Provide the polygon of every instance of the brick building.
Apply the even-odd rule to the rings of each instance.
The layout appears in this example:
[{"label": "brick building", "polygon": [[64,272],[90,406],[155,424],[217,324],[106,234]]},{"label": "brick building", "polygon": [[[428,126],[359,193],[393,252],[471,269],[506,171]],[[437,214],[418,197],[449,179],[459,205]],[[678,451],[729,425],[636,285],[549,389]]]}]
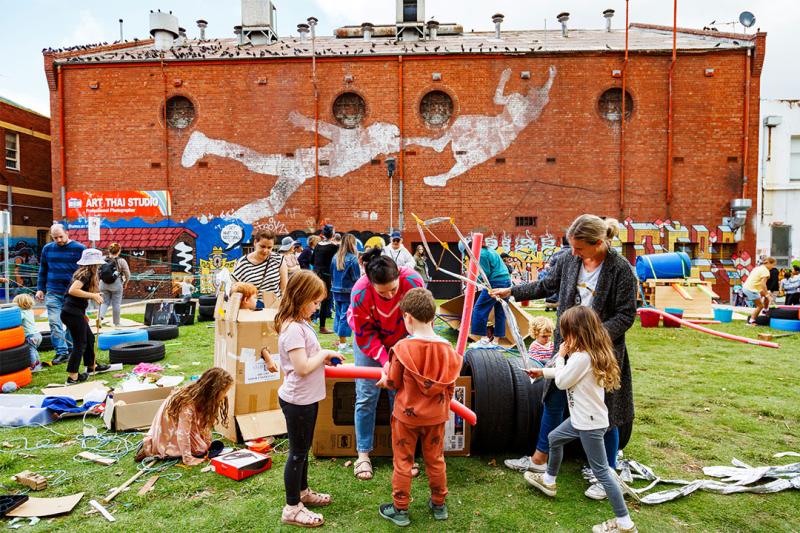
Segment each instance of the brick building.
[{"label": "brick building", "polygon": [[[379,232],[398,227],[412,240],[416,232],[411,213],[422,217],[453,216],[462,230],[483,230],[497,248],[512,251],[528,269],[535,268],[555,250],[567,224],[579,213],[590,212],[626,221],[618,245],[629,258],[650,251],[689,250],[700,274],[734,286],[747,271],[755,243],[755,227],[745,208],[755,198],[758,156],[759,82],[767,36],[677,29],[673,62],[673,28],[632,23],[627,29],[587,30],[564,28],[553,31],[501,31],[502,17],[494,17],[498,32],[466,32],[457,24],[424,23],[424,2],[399,1],[396,24],[343,27],[332,36],[315,36],[307,24],[299,24],[297,37],[275,37],[269,17],[250,16],[243,1],[243,26],[231,40],[188,40],[167,14],[151,14],[153,40],[44,54],[53,118],[53,205],[63,215],[62,191],[161,190],[171,194],[171,222],[224,217],[213,253],[236,254],[222,235],[222,227],[239,226],[244,241],[253,225],[269,226],[281,233],[312,231],[327,220],[340,229]],[[390,184],[385,163],[391,155],[397,166]]]},{"label": "brick building", "polygon": [[0,169],[0,208],[11,212],[12,225],[9,246],[12,279],[19,285],[35,287],[36,264],[39,252],[48,239],[49,228],[53,221],[53,201],[51,175],[50,119],[0,96],[0,138],[4,144],[4,162]]}]

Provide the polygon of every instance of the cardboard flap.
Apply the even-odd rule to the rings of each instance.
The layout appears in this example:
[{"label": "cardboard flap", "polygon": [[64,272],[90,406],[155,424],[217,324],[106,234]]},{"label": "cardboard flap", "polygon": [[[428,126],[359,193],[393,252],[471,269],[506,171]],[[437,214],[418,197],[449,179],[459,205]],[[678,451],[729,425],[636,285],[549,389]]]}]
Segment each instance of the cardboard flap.
[{"label": "cardboard flap", "polygon": [[236,324],[238,317],[241,304],[242,294],[240,293],[232,293],[227,299],[227,301],[222,301],[225,297],[223,293],[218,300],[217,308],[225,325],[224,332],[227,336],[232,337],[236,330]]},{"label": "cardboard flap", "polygon": [[90,392],[97,389],[109,390],[105,385],[105,381],[89,381],[78,384],[65,386],[47,386],[41,390],[42,394],[49,396],[60,396],[73,398],[77,401],[81,401]]},{"label": "cardboard flap", "polygon": [[265,309],[273,309],[277,310],[280,303],[280,299],[274,292],[270,291],[261,291],[261,298]]},{"label": "cardboard flap", "polygon": [[116,402],[123,401],[127,404],[131,404],[155,400],[162,400],[168,397],[173,390],[173,387],[159,387],[157,388],[127,392],[115,391],[114,395],[114,399]]},{"label": "cardboard flap", "polygon": [[287,428],[285,419],[282,410],[274,410],[238,415],[235,418],[242,436],[243,440],[251,440],[263,437],[279,435],[287,433]]}]

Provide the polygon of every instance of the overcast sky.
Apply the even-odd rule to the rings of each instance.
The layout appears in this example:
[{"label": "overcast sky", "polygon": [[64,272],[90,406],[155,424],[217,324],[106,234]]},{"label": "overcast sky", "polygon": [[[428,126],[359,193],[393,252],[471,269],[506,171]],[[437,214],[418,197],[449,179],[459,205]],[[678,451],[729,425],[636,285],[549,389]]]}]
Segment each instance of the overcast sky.
[{"label": "overcast sky", "polygon": [[[207,38],[233,37],[232,27],[240,21],[240,2],[236,0],[151,0],[147,2],[128,0],[0,0],[0,95],[49,116],[49,96],[42,65],[42,49],[105,41],[111,42],[119,38],[119,18],[124,19],[124,38],[149,37],[149,9],[171,10],[191,37],[199,36],[195,21],[202,18],[208,21]],[[701,28],[715,20],[719,31],[730,31],[740,12],[748,9],[756,16],[756,27],[768,32],[766,60],[761,80],[763,98],[800,98],[800,60],[796,57],[800,46],[800,10],[797,0],[678,0],[678,26]],[[537,29],[557,27],[556,15],[563,10],[571,13],[570,28],[603,28],[602,10],[615,8],[614,28],[624,28],[625,0],[426,0],[426,19],[434,18],[442,23],[453,22],[462,24],[466,30],[488,31],[494,28],[490,17],[497,12],[505,14],[504,29]],[[393,0],[276,0],[279,35],[296,34],[296,24],[313,15],[319,19],[319,35],[330,35],[335,27],[368,21],[377,24],[393,23],[395,15]],[[630,0],[630,21],[672,25],[672,2],[668,0]]]}]

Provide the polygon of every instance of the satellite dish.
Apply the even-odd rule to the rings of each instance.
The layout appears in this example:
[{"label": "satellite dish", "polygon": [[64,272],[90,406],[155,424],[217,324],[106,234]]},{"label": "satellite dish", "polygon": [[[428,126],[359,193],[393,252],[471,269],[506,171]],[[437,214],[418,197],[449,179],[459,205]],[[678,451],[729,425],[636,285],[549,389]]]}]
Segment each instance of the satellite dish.
[{"label": "satellite dish", "polygon": [[756,20],[754,15],[748,11],[743,11],[739,16],[739,21],[745,28],[749,28],[754,25]]}]

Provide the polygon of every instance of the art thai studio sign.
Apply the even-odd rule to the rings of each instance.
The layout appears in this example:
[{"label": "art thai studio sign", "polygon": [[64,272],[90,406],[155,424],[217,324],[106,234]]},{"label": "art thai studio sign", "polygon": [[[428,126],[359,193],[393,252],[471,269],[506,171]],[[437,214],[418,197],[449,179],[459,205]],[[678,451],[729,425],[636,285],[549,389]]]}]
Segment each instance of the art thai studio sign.
[{"label": "art thai studio sign", "polygon": [[66,197],[68,218],[78,218],[90,216],[113,217],[166,217],[171,216],[171,197],[169,191],[106,191],[104,192],[67,192]]}]

